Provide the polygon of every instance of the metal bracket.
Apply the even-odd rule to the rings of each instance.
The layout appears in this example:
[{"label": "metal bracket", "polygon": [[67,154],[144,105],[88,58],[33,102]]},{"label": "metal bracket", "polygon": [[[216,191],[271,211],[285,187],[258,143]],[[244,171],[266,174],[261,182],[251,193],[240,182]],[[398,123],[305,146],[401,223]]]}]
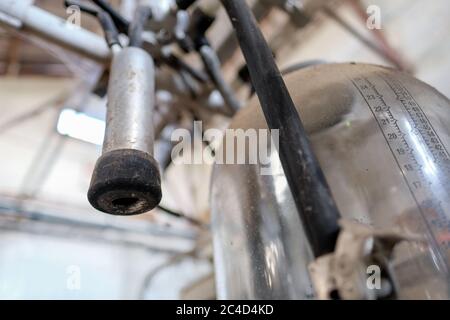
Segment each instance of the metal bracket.
[{"label": "metal bracket", "polygon": [[[340,220],[341,231],[338,237],[334,253],[324,255],[318,258],[309,265],[309,269],[315,291],[318,299],[365,299],[370,300],[386,298],[391,298],[395,296],[395,280],[391,271],[390,260],[394,247],[401,241],[424,241],[423,237],[418,236],[391,229],[374,229],[366,225],[350,220]],[[369,284],[371,272],[378,273],[380,287],[374,287]]]}]

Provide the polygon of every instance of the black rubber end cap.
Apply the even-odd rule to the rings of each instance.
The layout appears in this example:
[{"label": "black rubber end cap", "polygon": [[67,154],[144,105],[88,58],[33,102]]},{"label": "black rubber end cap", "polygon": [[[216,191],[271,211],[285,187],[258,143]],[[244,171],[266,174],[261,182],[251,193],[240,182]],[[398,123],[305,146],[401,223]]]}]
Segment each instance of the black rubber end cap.
[{"label": "black rubber end cap", "polygon": [[103,212],[115,215],[133,215],[143,213],[151,210],[157,206],[161,200],[162,195],[161,190],[161,180],[157,162],[148,154],[139,150],[127,149],[109,151],[104,154],[97,160],[91,181],[87,197],[93,207]]}]

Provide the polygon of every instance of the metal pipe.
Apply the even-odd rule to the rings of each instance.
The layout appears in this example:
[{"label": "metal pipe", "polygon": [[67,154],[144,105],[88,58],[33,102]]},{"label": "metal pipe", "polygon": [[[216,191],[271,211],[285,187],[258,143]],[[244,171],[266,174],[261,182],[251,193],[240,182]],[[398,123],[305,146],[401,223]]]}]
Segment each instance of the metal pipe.
[{"label": "metal pipe", "polygon": [[242,51],[248,66],[251,79],[258,97],[268,125],[270,130],[279,130],[280,139],[278,153],[284,171],[309,242],[313,252],[316,257],[333,251],[337,235],[339,231],[338,220],[340,216],[320,166],[312,150],[305,130],[277,66],[276,65],[271,51],[263,36],[251,11],[244,0],[221,0],[234,27]]},{"label": "metal pipe", "polygon": [[135,12],[134,21],[130,24],[129,31],[129,45],[135,47],[142,47],[143,42],[142,35],[145,25],[147,21],[151,15],[151,8],[144,6],[139,6]]},{"label": "metal pipe", "polygon": [[185,232],[174,231],[169,228],[162,229],[153,229],[143,230],[126,226],[117,226],[113,224],[106,224],[61,217],[53,215],[40,211],[17,207],[10,207],[0,202],[0,229],[12,231],[42,234],[49,236],[61,236],[66,239],[72,237],[86,241],[104,242],[109,243],[143,248],[152,251],[172,253],[182,253],[190,248],[195,236]]},{"label": "metal pipe", "polygon": [[190,217],[183,213],[177,212],[161,205],[158,205],[157,208],[162,211],[174,217],[188,221],[190,223],[202,228],[207,228],[210,227],[201,221],[195,218]]},{"label": "metal pipe", "polygon": [[23,0],[2,0],[0,3],[0,12],[21,22],[16,24],[12,23],[8,23],[6,19],[0,19],[0,24],[9,27],[30,32],[42,38],[44,38],[65,48],[71,50],[98,61],[103,62],[108,61],[111,56],[110,51],[103,38],[91,32],[79,27],[75,27],[61,18],[49,13],[46,11],[33,5],[29,1]]},{"label": "metal pipe", "polygon": [[223,77],[220,67],[220,62],[218,57],[214,50],[208,45],[204,45],[200,47],[199,52],[204,63],[206,69],[212,81],[215,85],[221,94],[223,98],[228,111],[232,114],[236,113],[241,107],[241,103],[237,99],[233,91]]},{"label": "metal pipe", "polygon": [[[380,29],[375,28],[371,30],[371,32],[375,38],[376,42],[380,45],[380,49],[384,54],[385,59],[386,59],[401,70],[411,73],[414,73],[415,66],[409,61],[403,57],[402,53],[395,49],[388,40],[385,33]],[[353,9],[365,25],[368,18],[366,8],[362,5],[361,1],[347,0],[347,2],[352,10]]]},{"label": "metal pipe", "polygon": [[144,50],[134,47],[127,47],[114,56],[109,81],[105,136],[103,146],[103,153],[96,164],[88,193],[88,198],[91,204],[97,209],[104,212],[117,215],[129,215],[142,213],[153,209],[161,200],[160,174],[157,162],[153,157],[154,131],[152,118],[155,101],[154,93],[155,87],[154,83],[155,69],[153,61],[149,55]]},{"label": "metal pipe", "polygon": [[35,108],[30,111],[25,112],[21,113],[14,117],[4,122],[0,123],[0,135],[9,130],[24,123],[25,122],[39,116],[49,110],[54,108],[58,108],[65,104],[68,99],[69,92],[63,92],[63,93],[46,101],[42,104]]},{"label": "metal pipe", "polygon": [[347,22],[339,15],[327,6],[323,6],[322,10],[328,17],[332,19],[342,27],[348,32],[360,41],[366,46],[382,58],[400,70],[408,70],[407,64],[402,61],[399,57],[397,53],[383,43],[381,47],[374,43],[369,39],[367,38],[356,29]]},{"label": "metal pipe", "polygon": [[123,50],[114,57],[109,82],[108,90],[107,123],[103,148],[103,153],[105,153],[119,149],[134,149],[153,154],[153,127],[151,119],[154,106],[154,67],[153,62],[149,55],[143,50],[138,48],[130,47]]}]

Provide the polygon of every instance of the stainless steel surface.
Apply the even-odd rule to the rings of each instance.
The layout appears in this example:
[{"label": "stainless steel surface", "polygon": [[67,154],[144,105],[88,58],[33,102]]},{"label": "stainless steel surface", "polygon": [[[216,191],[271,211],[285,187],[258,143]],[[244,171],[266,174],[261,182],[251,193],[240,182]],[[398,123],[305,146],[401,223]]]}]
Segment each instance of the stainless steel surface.
[{"label": "stainless steel surface", "polygon": [[153,156],[153,147],[154,133],[152,120],[155,100],[154,93],[154,78],[155,72],[153,60],[146,52],[139,48],[128,47],[124,49],[114,56],[108,88],[108,99],[107,114],[105,136],[103,147],[103,153],[120,149],[133,149],[143,151]]},{"label": "stainless steel surface", "polygon": [[[357,64],[331,64],[309,67],[286,76],[287,85],[310,137],[311,142],[341,213],[344,218],[357,220],[377,228],[393,227],[405,232],[423,235],[428,239],[427,244],[403,243],[394,251],[393,264],[400,298],[448,298],[449,291],[450,233],[450,101],[431,87],[406,74],[378,66]],[[261,165],[215,164],[212,182],[211,199],[218,297],[230,299],[277,298],[308,298],[313,296],[306,267],[311,257],[291,195],[276,152],[271,152],[270,175],[261,175]],[[257,101],[256,98],[236,116],[231,125],[232,129],[267,128]]]}]

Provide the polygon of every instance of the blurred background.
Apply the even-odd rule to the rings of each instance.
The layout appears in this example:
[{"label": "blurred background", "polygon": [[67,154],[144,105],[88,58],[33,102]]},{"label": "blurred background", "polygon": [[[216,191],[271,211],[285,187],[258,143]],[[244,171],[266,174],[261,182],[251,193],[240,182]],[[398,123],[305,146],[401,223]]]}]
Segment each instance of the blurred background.
[{"label": "blurred background", "polygon": [[[89,205],[86,195],[94,165],[101,152],[106,102],[102,88],[105,66],[101,63],[74,54],[49,43],[30,33],[0,26],[0,221],[0,299],[150,299],[215,298],[211,242],[208,229],[209,217],[208,201],[210,165],[172,165],[162,143],[156,146],[157,157],[166,159],[163,174],[163,205],[169,212],[160,209],[135,217],[113,217],[97,211]],[[306,1],[254,0],[248,2],[252,7],[282,71],[300,64],[319,62],[364,62],[400,68],[431,85],[448,97],[450,93],[450,0],[376,0]],[[214,23],[207,34],[212,46],[218,53],[225,77],[244,104],[248,94],[246,70],[225,12],[219,8]],[[61,0],[35,0],[35,5],[64,19],[69,16]],[[367,9],[371,5],[380,9],[381,30],[367,28]],[[138,0],[116,0],[110,2],[127,17],[131,17]],[[102,32],[97,20],[82,14],[81,26],[101,36]],[[168,92],[157,84],[158,107],[162,114],[169,106]],[[182,102],[178,101],[177,107],[168,111],[174,122],[180,122],[183,117]],[[184,54],[182,59],[200,68],[199,59],[191,54]],[[219,115],[210,122],[226,128],[227,119]],[[171,72],[161,66],[157,76],[162,78]],[[307,14],[298,14],[292,7],[303,8]],[[164,125],[160,141],[164,140],[165,129],[170,130],[170,125]]]}]

